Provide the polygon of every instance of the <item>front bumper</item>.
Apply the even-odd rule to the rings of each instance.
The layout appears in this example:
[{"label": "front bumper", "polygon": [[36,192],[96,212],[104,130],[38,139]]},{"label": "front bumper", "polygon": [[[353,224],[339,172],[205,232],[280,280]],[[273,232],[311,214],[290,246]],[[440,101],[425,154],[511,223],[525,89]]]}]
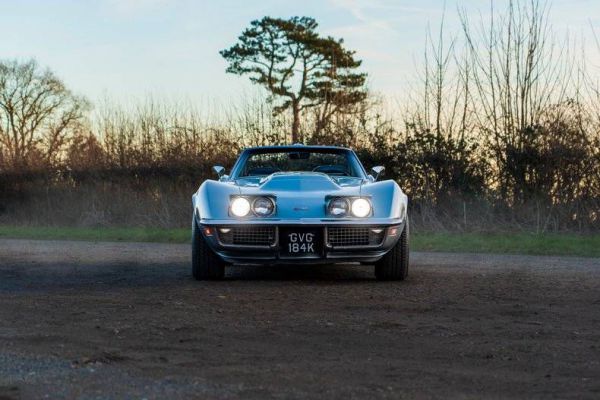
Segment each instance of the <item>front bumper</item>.
[{"label": "front bumper", "polygon": [[[387,224],[375,223],[367,224],[363,222],[356,224],[344,222],[313,224],[288,222],[284,223],[270,224],[246,225],[246,227],[268,227],[273,230],[274,236],[271,243],[263,243],[259,245],[235,244],[223,241],[222,229],[230,229],[241,225],[228,223],[211,224],[203,223],[199,225],[205,239],[214,252],[226,262],[237,264],[322,264],[348,262],[376,262],[386,254],[397,242],[404,228],[405,221],[388,221]],[[285,252],[281,237],[283,233],[295,229],[304,230],[309,229],[319,233],[320,244],[317,253],[309,255],[293,255]],[[383,233],[377,243],[345,245],[341,242],[332,240],[332,232],[337,228],[372,228],[377,230],[382,229]]]}]

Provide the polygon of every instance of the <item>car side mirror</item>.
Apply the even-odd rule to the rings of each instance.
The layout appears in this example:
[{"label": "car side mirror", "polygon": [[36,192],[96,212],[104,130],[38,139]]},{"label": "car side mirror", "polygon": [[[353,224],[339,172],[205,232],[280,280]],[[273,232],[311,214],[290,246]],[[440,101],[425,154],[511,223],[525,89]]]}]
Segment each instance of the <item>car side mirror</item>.
[{"label": "car side mirror", "polygon": [[375,181],[377,181],[380,176],[384,174],[385,168],[384,166],[375,166],[371,168],[372,175]]},{"label": "car side mirror", "polygon": [[223,177],[225,174],[225,169],[223,166],[217,165],[212,167],[213,170],[217,175],[219,179]]}]

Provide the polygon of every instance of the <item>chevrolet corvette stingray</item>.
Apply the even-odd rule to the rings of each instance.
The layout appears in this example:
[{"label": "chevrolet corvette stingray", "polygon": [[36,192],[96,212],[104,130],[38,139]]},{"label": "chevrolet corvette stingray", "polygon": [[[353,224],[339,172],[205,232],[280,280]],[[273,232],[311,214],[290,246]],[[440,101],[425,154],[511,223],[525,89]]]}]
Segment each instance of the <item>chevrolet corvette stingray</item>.
[{"label": "chevrolet corvette stingray", "polygon": [[409,228],[407,212],[407,197],[394,180],[379,180],[384,170],[382,166],[374,167],[368,173],[354,152],[343,147],[292,145],[248,148],[242,152],[228,175],[222,166],[212,167],[219,180],[206,180],[192,197],[193,209],[192,236],[192,272],[195,279],[222,279],[227,264],[324,264],[358,262],[374,265],[376,278],[383,280],[404,280],[408,274],[409,260]]}]

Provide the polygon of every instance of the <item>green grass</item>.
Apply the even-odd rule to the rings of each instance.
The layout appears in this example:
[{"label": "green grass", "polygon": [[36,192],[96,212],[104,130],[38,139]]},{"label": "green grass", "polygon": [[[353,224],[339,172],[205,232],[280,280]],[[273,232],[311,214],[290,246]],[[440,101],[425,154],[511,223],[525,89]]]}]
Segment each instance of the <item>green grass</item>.
[{"label": "green grass", "polygon": [[190,241],[190,229],[135,228],[84,228],[62,227],[24,227],[0,226],[0,238],[16,238],[33,239],[56,240],[110,241],[153,242],[183,243]]},{"label": "green grass", "polygon": [[[600,235],[550,234],[529,234],[525,233],[509,234],[439,233],[418,233],[411,236],[411,249],[419,251],[501,253],[543,255],[566,255],[592,257],[600,257]],[[150,242],[189,243],[190,229],[185,228],[175,229],[147,228],[108,228],[22,227],[0,226],[0,238],[50,239],[57,240],[113,241]]]},{"label": "green grass", "polygon": [[485,234],[463,233],[455,234],[445,233],[413,234],[412,241],[412,248],[422,251],[466,252],[523,254],[540,255],[565,255],[591,257],[600,257],[600,235],[552,234],[517,233],[513,234]]}]

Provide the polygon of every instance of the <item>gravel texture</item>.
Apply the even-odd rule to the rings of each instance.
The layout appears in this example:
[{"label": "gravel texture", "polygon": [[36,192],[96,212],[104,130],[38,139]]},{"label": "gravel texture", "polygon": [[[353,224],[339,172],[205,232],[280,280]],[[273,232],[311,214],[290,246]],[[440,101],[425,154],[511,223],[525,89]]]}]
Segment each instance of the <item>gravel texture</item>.
[{"label": "gravel texture", "polygon": [[469,254],[413,253],[410,275],[406,282],[376,282],[371,266],[230,267],[225,281],[197,282],[190,277],[188,245],[9,240],[0,240],[0,400],[39,398],[111,399],[116,398],[219,398],[228,399],[325,398],[329,399],[400,398],[523,398],[600,399],[600,259]]}]

